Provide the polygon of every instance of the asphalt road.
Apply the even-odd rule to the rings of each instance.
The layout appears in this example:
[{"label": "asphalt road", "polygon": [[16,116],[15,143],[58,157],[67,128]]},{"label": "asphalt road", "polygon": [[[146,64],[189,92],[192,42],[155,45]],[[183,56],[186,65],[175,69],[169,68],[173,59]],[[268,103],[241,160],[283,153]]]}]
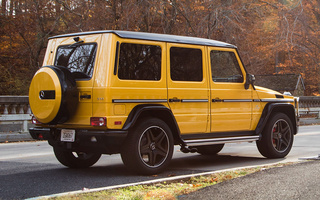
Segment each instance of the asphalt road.
[{"label": "asphalt road", "polygon": [[85,188],[95,188],[151,180],[179,175],[190,174],[240,167],[261,165],[282,162],[296,161],[300,158],[316,156],[320,153],[320,126],[305,126],[300,128],[300,132],[295,138],[292,150],[286,158],[282,159],[266,159],[260,155],[254,143],[227,144],[218,156],[202,156],[198,154],[183,154],[176,147],[171,165],[166,171],[156,176],[137,176],[128,171],[123,165],[119,155],[103,156],[97,164],[88,169],[70,169],[63,166],[56,160],[53,154],[52,149],[46,142],[34,142],[16,143],[0,144],[0,199],[21,199],[64,192],[78,190]]}]

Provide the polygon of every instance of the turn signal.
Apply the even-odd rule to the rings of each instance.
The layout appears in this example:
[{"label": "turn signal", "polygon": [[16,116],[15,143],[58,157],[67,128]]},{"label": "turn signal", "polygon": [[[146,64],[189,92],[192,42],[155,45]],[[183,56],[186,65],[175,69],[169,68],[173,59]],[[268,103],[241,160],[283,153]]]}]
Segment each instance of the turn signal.
[{"label": "turn signal", "polygon": [[106,117],[92,117],[91,116],[90,121],[91,126],[101,126],[99,127],[103,126],[106,126]]}]

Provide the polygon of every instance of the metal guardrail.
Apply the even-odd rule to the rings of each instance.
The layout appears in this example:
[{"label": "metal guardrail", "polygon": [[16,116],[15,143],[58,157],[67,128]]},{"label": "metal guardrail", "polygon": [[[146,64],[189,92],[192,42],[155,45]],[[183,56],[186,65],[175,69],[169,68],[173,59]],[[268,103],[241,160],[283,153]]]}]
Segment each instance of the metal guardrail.
[{"label": "metal guardrail", "polygon": [[303,97],[299,97],[299,115],[300,117],[309,118],[313,118],[320,119],[320,97],[316,96],[301,96]]},{"label": "metal guardrail", "polygon": [[302,108],[320,108],[320,96],[301,96],[303,97],[299,97],[299,107]]},{"label": "metal guardrail", "polygon": [[[0,125],[8,126],[9,125],[19,125],[20,127],[18,131],[21,132],[28,132],[28,124],[32,122],[31,121],[32,114],[29,103],[28,96],[0,96]],[[3,132],[4,130],[0,128],[0,132]]]}]

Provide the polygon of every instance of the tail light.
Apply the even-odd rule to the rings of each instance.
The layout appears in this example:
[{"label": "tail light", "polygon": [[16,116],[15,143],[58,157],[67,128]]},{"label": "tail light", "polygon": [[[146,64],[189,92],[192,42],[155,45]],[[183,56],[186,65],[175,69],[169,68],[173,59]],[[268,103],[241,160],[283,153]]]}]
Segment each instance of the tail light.
[{"label": "tail light", "polygon": [[102,126],[106,126],[106,117],[92,117],[91,116],[90,121],[91,126],[97,126],[101,127]]},{"label": "tail light", "polygon": [[41,124],[41,122],[37,120],[35,116],[32,116],[32,120],[31,118],[32,122],[32,124],[38,125],[36,124]]}]

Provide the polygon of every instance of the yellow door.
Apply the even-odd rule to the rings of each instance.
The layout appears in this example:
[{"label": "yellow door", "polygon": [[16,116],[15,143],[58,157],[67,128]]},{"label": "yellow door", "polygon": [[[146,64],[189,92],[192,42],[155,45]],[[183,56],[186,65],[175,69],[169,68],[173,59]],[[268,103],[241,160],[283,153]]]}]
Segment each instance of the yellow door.
[{"label": "yellow door", "polygon": [[208,132],[209,102],[209,95],[207,75],[207,71],[205,67],[207,65],[206,58],[205,48],[193,45],[171,44],[167,44],[167,60],[168,98],[169,106],[173,112],[182,134],[203,133]]},{"label": "yellow door", "polygon": [[106,110],[105,112],[109,112],[110,117],[108,123],[108,128],[121,128],[114,125],[114,121],[119,121],[120,118],[124,123],[127,117],[134,107],[140,104],[161,104],[167,106],[166,70],[165,68],[166,62],[165,43],[152,41],[116,38],[119,45],[119,55],[117,69],[117,73],[112,75],[110,79],[108,96],[107,98],[112,104],[110,111]]},{"label": "yellow door", "polygon": [[211,67],[210,71],[212,79],[210,80],[211,106],[211,132],[221,132],[244,131],[250,130],[252,114],[252,88],[250,85],[249,89],[245,89],[246,74],[236,50],[235,49],[219,48],[208,48],[208,54]]}]

